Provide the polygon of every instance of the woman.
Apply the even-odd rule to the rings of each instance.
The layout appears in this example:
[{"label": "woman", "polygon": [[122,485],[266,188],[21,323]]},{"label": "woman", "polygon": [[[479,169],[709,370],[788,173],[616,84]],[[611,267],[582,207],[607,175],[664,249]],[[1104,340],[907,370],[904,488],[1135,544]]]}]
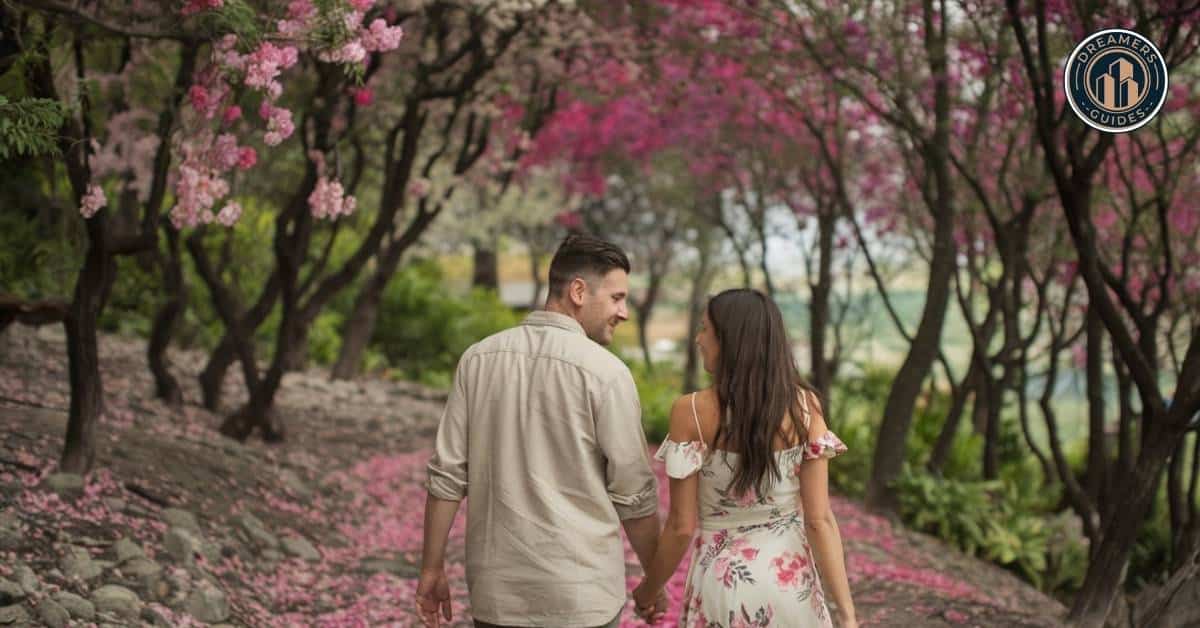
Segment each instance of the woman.
[{"label": "woman", "polygon": [[656,598],[675,571],[699,523],[678,626],[770,626],[809,627],[833,625],[825,596],[834,604],[839,626],[858,626],[846,576],[841,538],[828,499],[827,460],[846,451],[846,447],[826,426],[818,397],[801,383],[779,309],[766,295],[749,289],[726,290],[710,300],[696,341],[713,386],[680,398],[671,411],[669,436],[655,456],[665,461],[670,483],[670,510],[655,555],[634,594],[637,613],[644,618],[653,615]]}]

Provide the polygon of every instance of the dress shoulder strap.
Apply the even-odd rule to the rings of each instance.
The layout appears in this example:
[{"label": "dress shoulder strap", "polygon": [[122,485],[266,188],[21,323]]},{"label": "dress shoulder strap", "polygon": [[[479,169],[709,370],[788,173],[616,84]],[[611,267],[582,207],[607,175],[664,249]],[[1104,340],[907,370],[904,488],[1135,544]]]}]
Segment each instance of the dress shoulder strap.
[{"label": "dress shoulder strap", "polygon": [[691,402],[693,413],[694,418],[700,439],[700,440],[705,443],[696,407],[696,392],[693,392],[691,396]]},{"label": "dress shoulder strap", "polygon": [[802,411],[805,430],[808,431],[811,423],[811,413],[808,402],[808,391],[802,388],[801,387],[802,407]]}]

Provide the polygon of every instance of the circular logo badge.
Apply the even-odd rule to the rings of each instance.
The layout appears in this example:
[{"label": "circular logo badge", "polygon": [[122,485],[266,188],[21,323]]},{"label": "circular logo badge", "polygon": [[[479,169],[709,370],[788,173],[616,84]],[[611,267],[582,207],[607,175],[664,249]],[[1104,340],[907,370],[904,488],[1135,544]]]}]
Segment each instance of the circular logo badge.
[{"label": "circular logo badge", "polygon": [[1066,98],[1074,112],[1087,124],[1101,131],[1115,133],[1132,131],[1146,124],[1158,113],[1167,98],[1168,75],[1165,61],[1153,43],[1137,33],[1122,29],[1108,29],[1096,32],[1080,42],[1066,61],[1064,79]]}]

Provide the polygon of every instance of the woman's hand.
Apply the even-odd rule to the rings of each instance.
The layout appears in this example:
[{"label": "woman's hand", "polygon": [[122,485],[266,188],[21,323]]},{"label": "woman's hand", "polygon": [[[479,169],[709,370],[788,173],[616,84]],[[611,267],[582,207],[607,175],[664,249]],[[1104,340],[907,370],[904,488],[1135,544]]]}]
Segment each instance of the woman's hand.
[{"label": "woman's hand", "polygon": [[650,591],[644,579],[634,590],[632,595],[635,607],[635,614],[646,623],[654,624],[661,620],[665,614],[668,606],[668,600],[664,590]]}]

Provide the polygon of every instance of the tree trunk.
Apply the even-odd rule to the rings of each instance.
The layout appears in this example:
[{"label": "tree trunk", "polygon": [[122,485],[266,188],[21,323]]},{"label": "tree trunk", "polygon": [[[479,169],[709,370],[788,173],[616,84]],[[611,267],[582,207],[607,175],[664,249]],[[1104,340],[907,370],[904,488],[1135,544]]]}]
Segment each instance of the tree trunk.
[{"label": "tree trunk", "polygon": [[684,370],[683,395],[697,390],[699,386],[699,372],[701,365],[701,358],[695,343],[697,333],[706,305],[706,297],[712,277],[712,239],[708,229],[701,227],[697,245],[699,263],[694,275],[689,298],[687,339],[686,344],[686,358]]},{"label": "tree trunk", "polygon": [[342,343],[337,360],[331,372],[331,380],[345,380],[353,378],[360,372],[367,347],[372,336],[377,320],[383,293],[391,273],[384,274],[376,272],[371,277],[356,298],[350,317],[346,319],[342,332]]},{"label": "tree trunk", "polygon": [[1177,434],[1156,434],[1147,440],[1131,475],[1118,479],[1118,487],[1113,496],[1115,503],[1121,504],[1122,514],[1107,518],[1101,533],[1101,542],[1091,558],[1084,584],[1076,596],[1068,620],[1072,625],[1089,628],[1103,626],[1114,598],[1124,578],[1129,556],[1146,513],[1150,508],[1155,497],[1159,478],[1164,469],[1166,461],[1175,447]]},{"label": "tree trunk", "polygon": [[[811,284],[810,321],[810,336],[811,342],[810,357],[812,384],[822,399],[828,400],[832,381],[832,366],[826,355],[827,336],[830,323],[830,301],[833,284],[832,274],[834,234],[836,223],[836,214],[832,211],[820,211],[818,215],[819,242],[818,279],[815,284]],[[825,412],[830,413],[827,406]]]},{"label": "tree trunk", "polygon": [[1103,344],[1104,332],[1103,323],[1095,307],[1089,305],[1086,318],[1086,380],[1089,422],[1086,482],[1087,493],[1100,512],[1107,512],[1107,495],[1109,458],[1105,441],[1105,406],[1103,372]]},{"label": "tree trunk", "polygon": [[116,262],[107,249],[106,210],[102,209],[87,221],[88,249],[76,283],[73,298],[64,321],[69,361],[68,366],[71,394],[69,414],[64,447],[59,466],[61,471],[83,475],[91,469],[95,461],[96,424],[104,406],[98,352],[97,321],[116,275]]},{"label": "tree trunk", "polygon": [[154,320],[147,352],[149,365],[155,381],[155,395],[168,405],[175,408],[181,407],[183,402],[182,391],[175,377],[171,374],[166,356],[166,351],[178,320],[186,301],[186,287],[184,281],[178,231],[168,224],[165,228],[168,244],[168,254],[163,269],[164,284],[168,295],[166,301],[160,309]]},{"label": "tree trunk", "polygon": [[[923,155],[933,178],[928,205],[934,221],[934,236],[928,283],[922,317],[909,352],[897,374],[885,405],[866,494],[866,504],[872,511],[895,516],[899,506],[897,495],[890,487],[890,482],[900,474],[907,455],[907,439],[917,397],[937,355],[954,273],[956,251],[953,238],[954,213],[952,184],[949,169],[949,95],[947,81],[934,81],[934,132],[924,143]],[[926,27],[926,47],[933,76],[944,76],[947,66],[946,31],[950,16],[943,13],[936,27],[933,6],[926,2],[923,17]]]},{"label": "tree trunk", "polygon": [[487,241],[479,240],[473,241],[473,265],[472,286],[489,289],[499,293],[499,276],[497,247],[493,238]]},{"label": "tree trunk", "polygon": [[955,391],[947,416],[931,453],[927,466],[929,472],[940,475],[952,450],[952,446],[956,436],[959,423],[966,407],[967,399],[975,389],[978,379],[978,360],[973,358],[963,380]]}]

